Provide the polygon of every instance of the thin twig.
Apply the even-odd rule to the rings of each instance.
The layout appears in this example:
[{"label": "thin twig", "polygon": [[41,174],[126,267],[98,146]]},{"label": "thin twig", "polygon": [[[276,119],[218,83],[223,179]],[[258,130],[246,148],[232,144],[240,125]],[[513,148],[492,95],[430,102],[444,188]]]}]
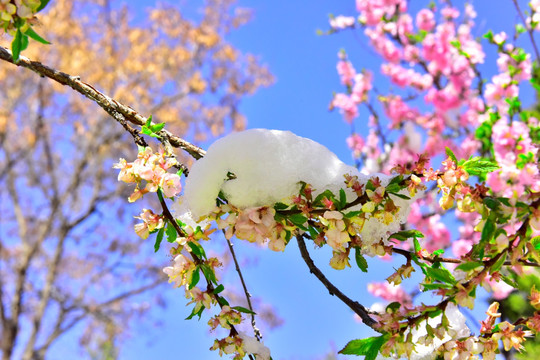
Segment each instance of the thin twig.
[{"label": "thin twig", "polygon": [[257,328],[255,318],[254,312],[251,301],[251,296],[248,290],[246,285],[238,262],[236,256],[233,246],[232,242],[226,238],[229,249],[235,265],[236,272],[238,273],[243,289],[247,302],[249,309],[252,313],[251,314],[251,322],[255,337],[256,337],[259,342],[262,340],[262,335],[259,329]]},{"label": "thin twig", "polygon": [[527,24],[527,22],[523,14],[517,1],[518,0],[512,0],[517,11],[526,28],[534,50],[538,64],[540,64],[540,53],[538,49],[534,39],[533,30],[530,25],[531,24]]},{"label": "thin twig", "polygon": [[297,235],[296,237],[300,251],[302,257],[309,269],[329,291],[330,295],[335,295],[360,317],[365,324],[377,331],[379,331],[376,327],[377,322],[372,318],[370,317],[369,312],[364,306],[356,301],[354,301],[341,292],[336,286],[331,283],[314,263],[310,256],[303,238],[303,235]]}]

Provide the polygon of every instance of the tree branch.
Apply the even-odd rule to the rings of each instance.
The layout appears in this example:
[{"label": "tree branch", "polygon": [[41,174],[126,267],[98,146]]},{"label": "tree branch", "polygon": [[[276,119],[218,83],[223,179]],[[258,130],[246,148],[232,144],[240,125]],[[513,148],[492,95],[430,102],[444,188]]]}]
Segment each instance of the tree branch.
[{"label": "tree branch", "polygon": [[[134,132],[130,131],[130,127],[126,127],[124,123],[126,120],[137,126],[141,126],[145,124],[148,119],[130,107],[123,104],[96,89],[91,85],[85,82],[81,81],[80,77],[70,75],[47,66],[39,62],[30,60],[22,55],[17,63],[15,64],[10,51],[0,45],[0,59],[18,66],[27,68],[41,75],[69,87],[95,102],[101,107],[135,137],[137,143],[137,139]],[[202,158],[205,154],[204,150],[194,145],[164,129],[156,133],[161,137],[160,142],[166,140],[173,146],[183,149],[196,159]]]},{"label": "tree branch", "polygon": [[356,301],[354,301],[341,292],[336,286],[331,283],[314,263],[310,256],[303,238],[303,235],[297,235],[296,237],[302,258],[308,267],[311,273],[315,275],[324,286],[328,289],[330,295],[335,295],[360,317],[364,323],[373,329],[379,331],[375,326],[377,323],[374,319],[370,317],[369,312],[364,306]]}]

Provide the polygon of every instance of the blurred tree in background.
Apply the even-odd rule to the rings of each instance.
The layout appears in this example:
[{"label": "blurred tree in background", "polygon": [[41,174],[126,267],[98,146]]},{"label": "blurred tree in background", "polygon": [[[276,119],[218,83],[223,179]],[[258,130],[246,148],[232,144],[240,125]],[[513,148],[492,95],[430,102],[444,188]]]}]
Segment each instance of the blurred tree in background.
[{"label": "blurred tree in background", "polygon": [[[63,335],[74,329],[84,353],[91,357],[116,358],[123,334],[138,316],[146,311],[149,296],[159,297],[156,287],[165,283],[161,270],[165,260],[151,255],[151,247],[131,235],[134,211],[125,207],[124,200],[129,192],[116,178],[112,165],[120,156],[135,155],[130,136],[95,104],[51,81],[39,78],[31,72],[3,63],[0,68],[0,326],[2,359],[43,359],[53,344],[62,341]],[[236,8],[230,0],[208,0],[196,20],[189,20],[177,6],[164,4],[147,10],[147,19],[135,21],[129,6],[106,0],[57,0],[50,3],[35,29],[54,46],[31,43],[24,55],[80,77],[116,99],[154,117],[178,135],[197,141],[245,127],[245,119],[237,108],[243,97],[273,82],[272,76],[253,55],[243,53],[226,41],[229,32],[245,24],[251,15],[247,10]],[[3,37],[0,44],[9,47],[11,37]],[[121,225],[108,227],[113,222]]]}]

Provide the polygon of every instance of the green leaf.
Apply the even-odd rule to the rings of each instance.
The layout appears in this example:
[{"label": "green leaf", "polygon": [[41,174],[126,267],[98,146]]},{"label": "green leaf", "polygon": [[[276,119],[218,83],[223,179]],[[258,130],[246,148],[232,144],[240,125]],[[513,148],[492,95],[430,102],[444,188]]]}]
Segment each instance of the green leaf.
[{"label": "green leaf", "polygon": [[516,24],[515,29],[517,33],[517,34],[521,34],[525,32],[526,32],[526,28],[521,24]]},{"label": "green leaf", "polygon": [[388,310],[392,310],[390,311],[394,312],[400,308],[401,307],[401,303],[396,301],[397,302],[393,302],[386,306],[386,312],[388,312]]},{"label": "green leaf", "polygon": [[37,8],[36,13],[38,13],[44,9],[48,4],[51,1],[49,0],[41,0],[40,6]]},{"label": "green leaf", "polygon": [[206,255],[203,247],[199,244],[193,241],[188,241],[187,243],[190,248],[191,249],[193,254],[200,258],[206,259]]},{"label": "green leaf", "polygon": [[217,299],[218,303],[222,306],[229,306],[229,302],[223,297],[219,296]]},{"label": "green leaf", "polygon": [[240,312],[245,313],[256,315],[256,313],[244,307],[239,306],[235,306],[231,308],[234,309]]},{"label": "green leaf", "polygon": [[299,227],[304,225],[307,222],[308,218],[301,214],[294,214],[289,216],[288,215],[288,219],[295,225]]},{"label": "green leaf", "polygon": [[422,287],[422,291],[427,291],[443,289],[451,289],[455,286],[449,284],[443,283],[422,283],[421,285]]},{"label": "green leaf", "polygon": [[540,250],[540,236],[535,236],[530,240],[533,246],[536,250]]},{"label": "green leaf", "polygon": [[373,183],[370,178],[366,184],[366,190],[370,190],[372,191],[376,190],[376,189]]},{"label": "green leaf", "polygon": [[454,277],[447,269],[443,268],[425,267],[425,270],[428,276],[434,280],[440,281],[440,282],[453,285],[457,283],[456,279]]},{"label": "green leaf", "polygon": [[492,240],[496,230],[496,225],[489,217],[486,221],[482,230],[481,237],[481,242],[484,243],[490,242]]},{"label": "green leaf", "polygon": [[160,131],[164,128],[165,124],[166,123],[157,123],[159,124],[150,125],[150,127],[151,131],[155,133]]},{"label": "green leaf", "polygon": [[197,285],[200,279],[199,266],[196,266],[195,270],[191,273],[192,275],[190,281],[189,280],[188,290],[190,290]]},{"label": "green leaf", "polygon": [[386,186],[386,192],[391,193],[395,193],[401,190],[401,188],[398,183],[394,183],[392,184],[388,184],[388,186]]},{"label": "green leaf", "polygon": [[355,258],[357,265],[362,272],[366,272],[367,274],[368,265],[366,260],[362,254],[361,255],[361,251],[359,247],[355,247]]},{"label": "green leaf", "polygon": [[464,162],[462,166],[464,170],[471,175],[484,175],[488,173],[496,170],[500,168],[497,163],[480,157],[475,157]]},{"label": "green leaf", "polygon": [[388,191],[388,193],[393,195],[402,199],[408,200],[412,199],[410,197],[403,194],[401,194],[393,192]]},{"label": "green leaf", "polygon": [[206,279],[211,282],[215,284],[217,284],[217,279],[214,272],[212,268],[206,264],[202,264],[200,267]]},{"label": "green leaf", "polygon": [[500,206],[500,202],[501,203],[498,199],[490,197],[485,197],[483,200],[484,205],[485,205],[490,209],[494,211],[497,211]]},{"label": "green leaf", "polygon": [[33,27],[29,27],[25,32],[24,34],[28,36],[34,40],[39,42],[43,44],[50,44],[50,42],[49,42],[36,33],[32,28]]},{"label": "green leaf", "polygon": [[21,51],[23,50],[23,38],[24,36],[20,30],[21,29],[17,29],[16,33],[11,45],[13,61],[17,63],[19,59]]},{"label": "green leaf", "polygon": [[154,249],[156,253],[159,250],[161,242],[162,242],[164,234],[164,227],[163,227],[161,228],[160,228],[157,234],[156,240],[154,245]]},{"label": "green leaf", "polygon": [[334,202],[335,204],[336,200],[335,195],[329,190],[325,190],[325,191],[317,196],[313,202],[314,205],[316,206],[320,206],[322,203],[322,199],[326,198]]},{"label": "green leaf", "polygon": [[432,254],[435,256],[439,256],[443,254],[444,253],[444,249],[439,249],[435,251]]},{"label": "green leaf", "polygon": [[499,271],[502,267],[507,257],[507,252],[506,252],[501,256],[499,258],[491,268],[491,273]]},{"label": "green leaf", "polygon": [[455,155],[452,150],[448,147],[446,147],[446,152],[447,156],[451,158],[453,162],[457,164],[458,162],[458,161]]},{"label": "green leaf", "polygon": [[493,42],[494,36],[492,30],[489,30],[484,36],[483,34],[483,38],[485,38],[489,40],[491,42]]},{"label": "green leaf", "polygon": [[277,211],[284,210],[288,208],[290,206],[283,203],[279,202],[275,204],[274,205],[274,209]]},{"label": "green leaf", "polygon": [[214,289],[213,294],[218,294],[224,290],[224,286],[225,285],[221,284],[219,285]]},{"label": "green leaf", "polygon": [[467,272],[479,267],[483,267],[485,263],[481,262],[471,261],[470,262],[466,262],[461,264],[456,267],[456,270],[461,270],[465,272]]},{"label": "green leaf", "polygon": [[361,211],[350,211],[352,212],[348,212],[344,214],[343,214],[345,218],[350,218],[355,217],[361,214],[363,212]]},{"label": "green leaf", "polygon": [[386,343],[389,337],[388,333],[378,337],[372,337],[364,339],[353,340],[348,343],[343,349],[339,351],[340,354],[351,355],[364,355],[366,360],[374,360],[377,356],[381,347]]},{"label": "green leaf", "polygon": [[148,129],[151,125],[152,121],[152,115],[150,115],[147,119],[147,120],[144,126],[148,127]]},{"label": "green leaf", "polygon": [[194,316],[198,316],[199,320],[200,320],[202,313],[205,308],[203,305],[198,311],[195,311],[196,307],[193,308],[192,313],[184,320],[189,320],[193,318]]},{"label": "green leaf", "polygon": [[424,236],[420,231],[416,230],[403,230],[405,231],[396,232],[389,237],[400,241],[404,241],[410,238],[424,238]]},{"label": "green leaf", "polygon": [[346,206],[347,202],[346,198],[346,194],[344,190],[345,189],[340,189],[339,195],[340,193],[339,202],[339,209],[343,209]]},{"label": "green leaf", "polygon": [[170,243],[176,242],[177,234],[176,230],[173,225],[169,223],[166,230],[167,240]]},{"label": "green leaf", "polygon": [[415,253],[419,253],[421,250],[421,246],[417,238],[415,238],[417,237],[413,238],[413,241]]}]

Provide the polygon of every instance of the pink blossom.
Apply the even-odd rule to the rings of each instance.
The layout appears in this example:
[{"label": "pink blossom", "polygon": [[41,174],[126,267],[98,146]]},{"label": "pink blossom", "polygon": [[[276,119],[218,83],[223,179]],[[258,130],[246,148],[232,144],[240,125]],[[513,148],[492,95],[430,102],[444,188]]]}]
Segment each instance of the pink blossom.
[{"label": "pink blossom", "polygon": [[457,18],[458,16],[459,18],[459,12],[457,9],[449,7],[448,7],[441,9],[441,14],[447,19],[452,20]]},{"label": "pink blossom", "polygon": [[360,103],[366,101],[368,92],[372,89],[372,73],[368,71],[362,71],[362,73],[359,73],[354,76],[354,86],[352,90],[352,94],[351,97],[355,103],[359,104]]},{"label": "pink blossom", "polygon": [[250,208],[240,211],[236,220],[235,231],[235,235],[240,239],[247,240],[250,242],[254,242],[262,244],[271,236],[271,231],[275,224],[274,216],[276,211],[271,207],[257,207],[255,208]]},{"label": "pink blossom", "polygon": [[484,282],[488,285],[491,290],[491,296],[496,300],[502,300],[508,297],[508,296],[514,289],[514,288],[503,281],[497,281],[493,279],[489,279]]},{"label": "pink blossom", "polygon": [[177,174],[165,173],[161,178],[161,183],[160,185],[162,189],[163,193],[166,197],[173,197],[179,194],[182,188],[181,185],[180,178]]},{"label": "pink blossom", "polygon": [[342,113],[345,119],[348,123],[352,123],[354,118],[358,117],[358,109],[356,104],[351,97],[347,95],[342,93],[337,93],[332,101],[332,105],[337,108],[340,109],[340,113]]},{"label": "pink blossom", "polygon": [[355,22],[355,18],[354,17],[344,16],[340,15],[330,19],[329,21],[330,25],[333,29],[343,29],[345,28],[354,26]]},{"label": "pink blossom", "polygon": [[364,139],[358,134],[354,133],[346,139],[347,144],[349,147],[353,152],[353,157],[355,158],[359,158],[363,150],[365,143]]},{"label": "pink blossom", "polygon": [[428,32],[432,30],[435,26],[435,22],[434,15],[432,11],[428,9],[423,9],[418,12],[418,13],[416,17],[416,23],[417,27],[421,30],[428,31]]},{"label": "pink blossom", "polygon": [[473,242],[469,240],[461,239],[460,240],[454,241],[452,244],[452,251],[457,258],[461,257],[468,253],[472,248],[473,244]]},{"label": "pink blossom", "polygon": [[400,285],[392,285],[385,282],[376,282],[372,283],[369,283],[367,287],[368,292],[375,296],[380,297],[387,301],[392,302],[399,302],[403,304],[407,305],[412,303],[412,299],[409,294],[402,289]]},{"label": "pink blossom", "polygon": [[337,64],[337,70],[342,84],[348,86],[352,86],[353,79],[356,74],[356,72],[353,66],[350,62],[351,61],[344,60],[340,60]]}]

